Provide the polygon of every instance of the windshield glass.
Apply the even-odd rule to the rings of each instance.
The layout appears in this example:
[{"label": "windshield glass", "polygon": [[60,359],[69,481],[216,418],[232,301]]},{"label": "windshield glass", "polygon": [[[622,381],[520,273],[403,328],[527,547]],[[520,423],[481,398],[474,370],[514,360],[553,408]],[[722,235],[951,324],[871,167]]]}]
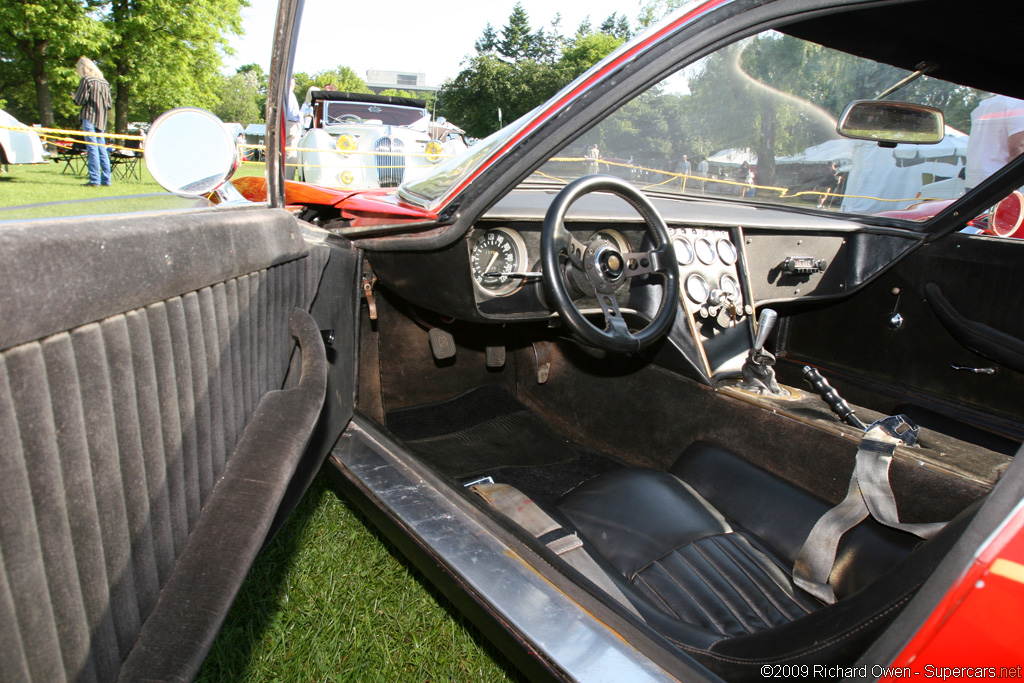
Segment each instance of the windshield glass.
[{"label": "windshield glass", "polygon": [[1017,101],[924,76],[903,87],[887,98],[938,107],[946,116],[945,138],[937,144],[881,146],[876,142],[843,138],[836,131],[836,121],[847,104],[857,99],[871,99],[908,76],[909,72],[842,53],[770,30],[726,47],[684,68],[627,103],[600,124],[557,153],[532,176],[531,180],[566,182],[585,174],[608,173],[627,179],[645,190],[763,201],[846,213],[873,214],[902,210],[927,199],[954,199],[1006,164],[1012,157],[993,158],[974,152],[976,138],[995,115],[1005,124],[1005,111]]},{"label": "windshield glass", "polygon": [[[605,173],[617,175],[648,191],[767,202],[826,211],[925,220],[936,212],[903,212],[926,200],[954,200],[1008,163],[1024,148],[1024,102],[923,75],[885,98],[936,107],[945,115],[945,136],[938,144],[882,146],[872,141],[843,138],[835,127],[845,107],[854,100],[875,98],[911,74],[907,71],[841,52],[774,31],[767,31],[725,47],[685,67],[619,107],[614,113],[554,154],[525,182],[566,183],[584,174]],[[482,161],[497,145],[481,144],[403,190],[420,199],[436,200]],[[486,140],[508,139],[521,120]]]},{"label": "windshield glass", "polygon": [[387,105],[371,104],[360,102],[330,101],[324,101],[324,108],[323,125],[329,125],[359,122],[378,122],[383,125],[408,126],[418,122],[430,115],[423,109]]}]

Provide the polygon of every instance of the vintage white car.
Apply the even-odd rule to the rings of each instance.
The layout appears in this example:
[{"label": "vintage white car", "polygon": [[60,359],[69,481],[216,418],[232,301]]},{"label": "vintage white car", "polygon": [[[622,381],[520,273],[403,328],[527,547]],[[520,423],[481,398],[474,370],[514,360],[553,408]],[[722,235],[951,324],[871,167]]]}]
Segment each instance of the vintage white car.
[{"label": "vintage white car", "polygon": [[43,163],[47,161],[46,154],[39,137],[37,133],[26,127],[6,112],[0,110],[0,165],[12,164]]},{"label": "vintage white car", "polygon": [[302,140],[298,157],[301,165],[298,177],[309,183],[331,187],[358,189],[398,186],[405,181],[419,177],[443,160],[453,157],[467,148],[463,130],[441,119],[433,122],[423,100],[393,96],[314,90],[308,96],[312,112],[310,128]]}]

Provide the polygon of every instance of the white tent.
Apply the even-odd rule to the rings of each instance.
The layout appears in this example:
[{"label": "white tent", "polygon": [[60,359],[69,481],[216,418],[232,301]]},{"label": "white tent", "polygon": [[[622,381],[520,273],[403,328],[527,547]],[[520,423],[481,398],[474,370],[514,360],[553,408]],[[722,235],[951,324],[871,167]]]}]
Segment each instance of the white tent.
[{"label": "white tent", "polygon": [[886,148],[869,141],[854,141],[850,168],[842,204],[842,211],[862,213],[875,213],[880,211],[902,209],[933,193],[927,191],[926,186],[937,181],[957,179],[966,162],[967,135],[948,127],[944,139],[935,145],[920,145],[900,144],[893,148]]},{"label": "white tent", "polygon": [[734,167],[738,168],[745,161],[750,165],[756,165],[757,161],[757,156],[755,152],[748,148],[733,148],[722,150],[708,157],[709,164],[724,167]]}]

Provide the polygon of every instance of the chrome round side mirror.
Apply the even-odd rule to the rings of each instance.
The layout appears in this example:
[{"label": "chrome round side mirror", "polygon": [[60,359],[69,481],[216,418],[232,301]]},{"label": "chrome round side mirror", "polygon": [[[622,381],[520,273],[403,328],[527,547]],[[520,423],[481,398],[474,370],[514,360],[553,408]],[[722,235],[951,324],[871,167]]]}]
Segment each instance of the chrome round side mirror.
[{"label": "chrome round side mirror", "polygon": [[216,190],[230,179],[240,163],[240,155],[235,139],[218,118],[210,112],[198,108],[186,107],[172,110],[161,115],[150,128],[145,142],[144,155],[147,167],[154,178],[164,189],[179,196],[192,197],[204,196]]}]

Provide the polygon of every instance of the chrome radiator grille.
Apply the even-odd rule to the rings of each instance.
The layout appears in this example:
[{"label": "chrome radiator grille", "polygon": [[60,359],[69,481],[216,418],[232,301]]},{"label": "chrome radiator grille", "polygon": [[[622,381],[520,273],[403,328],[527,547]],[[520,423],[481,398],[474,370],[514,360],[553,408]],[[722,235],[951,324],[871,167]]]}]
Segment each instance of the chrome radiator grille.
[{"label": "chrome radiator grille", "polygon": [[405,168],[404,143],[399,139],[385,136],[378,139],[374,144],[375,158],[377,169],[379,185],[383,187],[397,187],[403,182]]}]

